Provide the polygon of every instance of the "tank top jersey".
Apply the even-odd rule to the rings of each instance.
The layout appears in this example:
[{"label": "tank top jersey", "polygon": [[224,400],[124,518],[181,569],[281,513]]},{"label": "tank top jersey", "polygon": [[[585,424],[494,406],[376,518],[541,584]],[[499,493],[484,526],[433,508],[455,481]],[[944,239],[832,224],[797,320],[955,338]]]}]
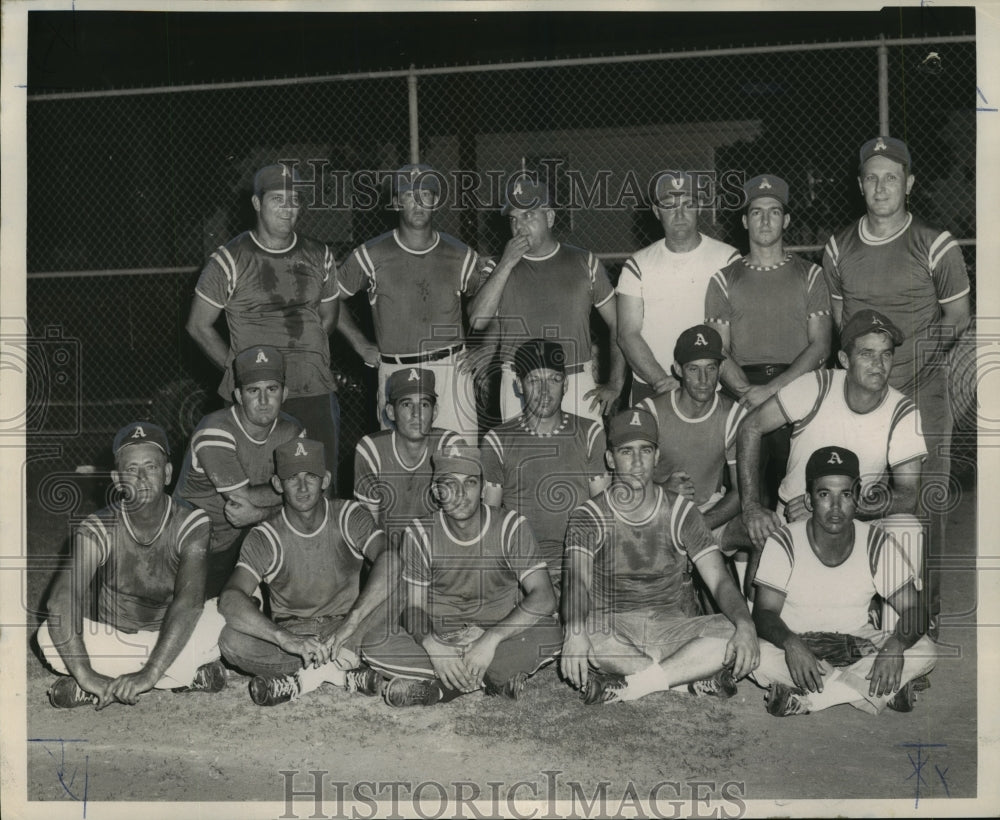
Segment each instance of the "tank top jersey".
[{"label": "tank top jersey", "polygon": [[339,274],[339,289],[347,297],[365,286],[373,315],[375,336],[380,351],[387,354],[412,355],[448,346],[465,338],[462,313],[462,295],[474,295],[481,283],[481,261],[479,255],[467,245],[446,233],[436,232],[433,244],[426,250],[418,251],[406,248],[396,229],[368,241],[354,250],[342,264]]},{"label": "tank top jersey", "polygon": [[863,489],[882,477],[887,469],[911,460],[925,457],[927,452],[923,437],[920,433],[919,413],[914,403],[896,389],[889,387],[883,401],[868,413],[856,413],[848,405],[846,399],[846,370],[818,370],[803,375],[778,391],[776,400],[786,420],[792,424],[791,442],[786,474],[779,487],[779,497],[785,503],[805,493],[805,466],[811,454],[819,448],[834,445],[850,449],[858,456]]},{"label": "tank top jersey", "polygon": [[564,412],[561,424],[551,435],[540,436],[528,429],[522,415],[489,431],[482,440],[483,482],[501,487],[504,508],[518,512],[526,518],[538,543],[541,554],[551,569],[560,572],[567,522],[570,512],[590,497],[590,480],[607,474],[604,459],[606,440],[602,423]]},{"label": "tank top jersey", "polygon": [[279,515],[253,528],[242,544],[237,567],[243,567],[268,588],[272,614],[276,621],[292,618],[311,618],[346,615],[360,592],[360,573],[366,557],[378,554],[378,547],[384,544],[384,533],[375,524],[370,514],[355,501],[323,499],[324,513],[322,524],[312,533],[301,532],[289,522],[285,509]]},{"label": "tank top jersey", "polygon": [[332,252],[325,244],[294,234],[290,247],[279,251],[264,248],[248,230],[216,250],[203,269],[196,287],[196,294],[212,306],[225,311],[230,335],[230,346],[219,394],[230,402],[235,385],[231,364],[237,353],[254,345],[270,345],[279,349],[285,357],[285,378],[290,398],[321,395],[337,389],[330,368],[329,337],[322,325],[318,306],[337,298],[336,266]]},{"label": "tank top jersey", "polygon": [[254,486],[269,482],[274,472],[274,451],[279,445],[303,435],[302,427],[293,417],[281,412],[275,420],[267,436],[260,440],[252,438],[243,427],[233,406],[208,414],[197,426],[187,449],[173,495],[207,511],[212,524],[212,552],[218,552],[233,544],[243,531],[230,525],[224,514],[225,502],[222,494],[250,485]]},{"label": "tank top jersey", "polygon": [[906,338],[896,351],[889,384],[913,396],[915,380],[921,366],[917,358],[916,343],[928,327],[940,319],[942,305],[962,298],[970,292],[969,278],[960,246],[949,232],[933,228],[909,213],[904,224],[892,237],[875,238],[868,232],[865,217],[829,239],[824,251],[823,266],[832,298],[842,302],[844,323],[858,310],[869,308],[881,312],[901,329]]},{"label": "tank top jersey", "polygon": [[740,257],[737,248],[700,233],[701,241],[695,249],[686,253],[674,253],[662,239],[638,251],[625,261],[616,289],[619,294],[638,297],[643,300],[643,324],[641,334],[659,364],[669,370],[676,341],[683,331],[704,321],[706,291],[710,277],[716,272]]},{"label": "tank top jersey", "polygon": [[[501,297],[497,311],[500,333],[500,352],[504,361],[513,361],[514,352],[520,343],[532,338],[543,338],[559,341],[563,348],[567,367],[592,361],[590,322],[592,307],[600,307],[615,296],[605,267],[593,253],[571,245],[558,244],[555,250],[543,257],[523,256],[515,266]],[[496,264],[491,261],[485,266],[488,275]]]},{"label": "tank top jersey", "polygon": [[630,521],[615,509],[612,499],[614,487],[586,502],[571,513],[566,538],[566,552],[581,551],[593,560],[591,607],[594,612],[626,612],[638,609],[651,609],[668,616],[691,617],[700,614],[691,583],[687,562],[719,548],[700,513],[691,501],[656,486],[657,500],[654,509],[644,521]]},{"label": "tank top jersey", "polygon": [[400,456],[397,443],[397,433],[392,430],[381,431],[363,437],[356,445],[354,498],[371,511],[379,525],[385,527],[391,536],[413,519],[430,515],[437,511],[438,507],[431,494],[433,471],[432,456],[449,446],[466,444],[464,438],[454,432],[440,428],[432,428],[426,440],[426,448],[423,456],[414,466],[407,466]]},{"label": "tank top jersey", "polygon": [[788,628],[797,633],[812,631],[829,631],[856,634],[867,626],[870,601],[875,593],[887,598],[914,579],[913,569],[896,542],[882,530],[860,521],[854,521],[854,543],[850,554],[839,566],[826,566],[816,555],[809,541],[806,519],[783,526],[769,536],[765,543],[754,583],[770,587],[786,595],[780,616]]},{"label": "tank top jersey", "polygon": [[405,532],[402,547],[402,579],[409,584],[425,587],[428,591],[430,615],[437,630],[450,631],[469,624],[484,626],[496,624],[507,616],[521,599],[520,584],[533,571],[546,568],[538,553],[536,542],[525,519],[513,511],[501,511],[482,505],[481,510],[481,529],[473,539],[463,540],[455,535],[442,511],[426,518],[414,520]]},{"label": "tank top jersey", "polygon": [[739,259],[711,276],[705,299],[706,322],[730,326],[730,355],[739,366],[754,364],[790,364],[809,345],[808,324],[813,317],[831,315],[829,291],[821,268],[790,252],[779,265],[764,267],[750,265],[746,258]]},{"label": "tank top jersey", "polygon": [[738,426],[747,411],[724,395],[716,393],[710,410],[699,418],[690,418],[684,415],[677,405],[677,399],[683,386],[667,393],[645,399],[639,406],[644,407],[657,419],[660,457],[654,473],[654,482],[664,483],[672,473],[683,470],[690,476],[695,488],[695,502],[699,507],[717,493],[722,491],[726,464],[736,464],[736,434]]},{"label": "tank top jersey", "polygon": [[110,506],[88,516],[76,529],[77,549],[82,541],[96,549],[100,568],[98,586],[98,620],[124,632],[159,631],[173,597],[181,557],[193,544],[208,539],[209,521],[205,512],[168,497],[164,516],[150,543],[140,542],[126,513],[118,506]]}]

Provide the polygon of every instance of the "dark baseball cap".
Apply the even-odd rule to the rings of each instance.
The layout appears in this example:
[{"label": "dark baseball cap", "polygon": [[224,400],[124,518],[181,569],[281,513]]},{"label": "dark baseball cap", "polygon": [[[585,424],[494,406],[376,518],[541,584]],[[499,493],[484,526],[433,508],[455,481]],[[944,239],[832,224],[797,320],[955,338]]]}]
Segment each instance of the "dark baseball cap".
[{"label": "dark baseball cap", "polygon": [[911,156],[906,143],[897,138],[886,136],[879,136],[864,143],[860,150],[860,167],[862,168],[868,159],[877,156],[884,156],[901,164],[909,171],[911,164]]},{"label": "dark baseball cap", "polygon": [[254,194],[259,197],[270,191],[291,191],[293,185],[296,180],[293,171],[286,165],[278,163],[263,167],[257,171],[254,177]]},{"label": "dark baseball cap", "polygon": [[853,314],[842,329],[840,335],[842,348],[846,349],[853,340],[863,335],[873,332],[885,333],[892,340],[894,347],[900,345],[905,338],[903,332],[885,316],[877,311],[870,309],[863,309]]},{"label": "dark baseball cap", "polygon": [[386,383],[386,394],[387,400],[390,404],[407,395],[424,395],[437,399],[435,376],[434,372],[427,369],[411,367],[396,371],[389,376]]},{"label": "dark baseball cap", "polygon": [[643,440],[658,446],[658,426],[655,417],[647,410],[637,407],[633,407],[612,417],[609,424],[608,441],[611,446],[618,446],[634,440]]},{"label": "dark baseball cap", "polygon": [[432,458],[433,470],[435,474],[452,473],[464,475],[482,475],[482,464],[480,451],[477,447],[466,445],[450,445],[443,450],[434,454]]},{"label": "dark baseball cap", "polygon": [[515,352],[513,363],[515,374],[522,378],[530,372],[537,369],[548,369],[560,372],[565,372],[566,355],[561,344],[555,341],[536,338],[527,341],[520,345]]},{"label": "dark baseball cap", "polygon": [[715,359],[721,361],[726,358],[721,337],[716,330],[705,324],[700,324],[682,332],[678,338],[674,351],[674,358],[677,363],[682,366],[690,362],[705,359]]},{"label": "dark baseball cap", "polygon": [[805,470],[806,482],[810,484],[816,479],[824,476],[833,475],[846,476],[854,480],[858,480],[860,476],[859,460],[857,455],[849,449],[837,446],[825,446],[814,451],[808,459]]},{"label": "dark baseball cap", "polygon": [[688,196],[697,204],[695,185],[695,179],[687,173],[682,171],[668,171],[657,174],[654,194],[655,204],[659,205],[668,204],[671,196]]},{"label": "dark baseball cap", "polygon": [[284,360],[282,354],[277,348],[266,345],[261,345],[246,349],[237,354],[233,364],[235,381],[238,386],[266,380],[275,380],[284,384]]},{"label": "dark baseball cap", "polygon": [[170,451],[167,434],[162,428],[154,423],[145,421],[134,421],[121,428],[115,435],[113,445],[113,455],[117,457],[118,453],[127,446],[138,444],[154,444],[162,450],[169,457]]},{"label": "dark baseball cap", "polygon": [[276,474],[282,480],[286,480],[295,476],[300,472],[307,472],[320,477],[324,477],[326,471],[324,446],[321,442],[304,438],[296,438],[275,448],[274,454]]},{"label": "dark baseball cap", "polygon": [[407,164],[393,172],[393,190],[397,196],[414,190],[425,190],[440,194],[441,188],[440,174],[427,164]]},{"label": "dark baseball cap", "polygon": [[524,172],[520,172],[508,179],[506,198],[501,213],[506,216],[514,209],[526,211],[549,206],[551,200],[547,187]]},{"label": "dark baseball cap", "polygon": [[765,174],[756,176],[747,181],[744,186],[744,192],[747,198],[747,208],[755,199],[767,197],[774,198],[787,207],[789,199],[789,186],[783,179],[773,175]]}]

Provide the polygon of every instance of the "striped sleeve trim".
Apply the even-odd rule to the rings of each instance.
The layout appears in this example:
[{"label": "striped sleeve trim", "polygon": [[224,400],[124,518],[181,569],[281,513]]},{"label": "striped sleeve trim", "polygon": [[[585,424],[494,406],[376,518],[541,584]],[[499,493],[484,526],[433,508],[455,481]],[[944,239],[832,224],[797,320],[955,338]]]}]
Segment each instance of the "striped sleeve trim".
[{"label": "striped sleeve trim", "polygon": [[655,403],[652,397],[647,397],[640,402],[637,406],[646,410],[655,418],[658,424],[660,422],[658,411]]},{"label": "striped sleeve trim", "polygon": [[256,570],[248,564],[242,561],[238,561],[235,568],[243,568],[256,578],[258,585],[263,580]]},{"label": "striped sleeve trim", "polygon": [[496,456],[501,466],[504,464],[503,449],[502,444],[498,436],[494,430],[489,430],[483,438],[483,447],[489,447]]},{"label": "striped sleeve trim", "polygon": [[381,475],[381,459],[372,439],[368,436],[364,436],[356,446],[356,452],[362,459],[373,475]]},{"label": "striped sleeve trim", "polygon": [[726,266],[742,258],[742,256],[738,249],[734,249],[726,262]]},{"label": "striped sleeve trim", "polygon": [[780,392],[776,395],[779,407],[786,419],[793,424],[791,438],[796,438],[807,425],[815,418],[831,388],[833,381],[833,371],[822,369],[813,372],[818,385],[817,394],[812,407],[806,415],[797,420],[791,419],[781,401]]},{"label": "striped sleeve trim", "polygon": [[221,246],[211,255],[210,260],[215,261],[223,272],[227,281],[227,294],[231,296],[235,289],[237,277],[237,269],[236,264],[229,249],[224,246]]},{"label": "striped sleeve trim", "polygon": [[270,545],[272,550],[272,559],[270,564],[263,574],[263,580],[269,581],[274,578],[283,565],[283,556],[280,543],[277,534],[272,525],[268,521],[257,526],[255,529],[262,534]]},{"label": "striped sleeve trim", "polygon": [[932,276],[933,276],[940,261],[951,249],[960,247],[949,231],[943,231],[935,240],[930,247],[928,255],[928,263]]},{"label": "striped sleeve trim", "polygon": [[945,299],[939,299],[938,302],[940,304],[946,304],[957,300],[962,298],[966,296],[971,293],[971,288],[967,287],[966,289],[959,293],[953,296],[949,297]]},{"label": "striped sleeve trim", "polygon": [[508,511],[501,523],[500,531],[501,535],[501,548],[505,557],[509,562],[512,552],[512,546],[514,537],[521,525],[526,523],[524,518],[515,511]]},{"label": "striped sleeve trim", "polygon": [[605,432],[601,422],[594,421],[591,425],[587,432],[586,439],[586,451],[589,457],[594,455],[594,448],[599,438]]},{"label": "striped sleeve trim", "polygon": [[790,530],[787,527],[783,526],[771,533],[769,540],[773,541],[777,546],[783,550],[787,558],[790,569],[794,567],[795,562],[794,553],[794,544]]},{"label": "striped sleeve trim", "polygon": [[223,310],[225,306],[216,302],[210,298],[204,293],[196,288],[195,291],[196,295],[206,302],[219,310]]},{"label": "striped sleeve trim", "polygon": [[441,435],[436,450],[438,452],[444,452],[448,447],[457,446],[468,446],[466,439],[459,433],[449,430],[445,430]]},{"label": "striped sleeve trim", "polygon": [[196,432],[192,440],[192,449],[196,452],[204,446],[211,446],[236,451],[236,446],[235,437],[230,433],[220,428],[207,428]]},{"label": "striped sleeve trim", "polygon": [[873,579],[877,579],[880,559],[887,539],[885,532],[876,527],[870,527],[867,540],[867,553],[870,573]]},{"label": "striped sleeve trim", "polygon": [[522,571],[518,577],[518,581],[521,582],[529,575],[536,571],[543,569],[547,570],[547,564],[543,561],[541,561]]},{"label": "striped sleeve trim", "polygon": [[897,428],[902,424],[913,424],[916,430],[917,424],[918,410],[914,402],[908,398],[904,397],[898,401],[893,411],[886,440],[886,463],[893,468],[917,458],[922,458],[928,454],[926,443],[921,434],[920,438],[924,446],[919,450],[905,454],[894,462],[890,462],[889,451]]},{"label": "striped sleeve trim", "polygon": [[596,555],[604,545],[605,535],[605,529],[602,512],[593,499],[589,499],[574,510],[570,515],[586,516],[585,520],[575,525],[580,528],[591,529],[595,534],[592,550],[585,544],[573,542],[567,539],[565,545],[565,551],[579,551],[592,556]]},{"label": "striped sleeve trim", "polygon": [[686,555],[686,551],[681,536],[681,531],[685,521],[690,512],[693,508],[693,504],[682,496],[678,494],[675,499],[670,512],[669,525],[670,535],[675,549],[680,553]]},{"label": "striped sleeve trim", "polygon": [[98,565],[102,566],[107,562],[110,557],[110,538],[103,521],[97,515],[91,515],[81,525],[79,531],[79,535],[87,537],[93,540],[98,551]]},{"label": "striped sleeve trim", "polygon": [[[414,519],[411,524],[405,531],[405,535],[409,537],[417,546],[420,558],[427,569],[429,574],[432,567],[430,545],[430,537],[423,524],[419,519]],[[422,586],[430,586],[429,581],[425,582],[408,578],[405,573],[403,575],[404,579],[411,583]]]},{"label": "striped sleeve trim", "polygon": [[377,279],[376,268],[369,253],[367,246],[362,245],[355,251],[355,255],[362,270],[369,280],[369,286],[368,288],[370,304],[374,305],[377,299]]},{"label": "striped sleeve trim", "polygon": [[[713,282],[720,290],[724,298],[728,301],[730,297],[728,289],[728,283],[723,271],[719,270],[714,273],[711,277],[709,283],[710,287]],[[723,320],[713,319],[711,321],[721,322]]]},{"label": "striped sleeve trim", "polygon": [[206,535],[210,528],[210,520],[206,512],[200,508],[192,511],[186,516],[179,529],[177,538],[178,552],[182,550],[187,540],[194,538],[198,528],[203,527],[206,529]]},{"label": "striped sleeve trim", "polygon": [[640,282],[642,281],[642,274],[639,266],[633,257],[629,257],[622,266],[622,274],[627,272],[630,273]]},{"label": "striped sleeve trim", "polygon": [[831,235],[824,249],[826,254],[828,255],[835,267],[839,264],[839,249],[836,242],[835,237]]},{"label": "striped sleeve trim", "polygon": [[324,260],[323,264],[324,272],[323,283],[327,282],[331,274],[335,274],[336,268],[335,256],[328,245],[324,245]]},{"label": "striped sleeve trim", "polygon": [[360,559],[364,558],[363,549],[359,548],[353,533],[353,527],[355,523],[352,519],[355,511],[361,513],[361,506],[355,501],[349,501],[341,507],[338,517],[338,527],[345,542],[353,554]]},{"label": "striped sleeve trim", "polygon": [[[598,272],[598,260],[593,252],[588,252],[588,256],[587,263],[589,280],[592,292],[595,286]],[[615,297],[615,291],[612,287],[607,296],[599,302],[595,302],[594,306],[598,308],[606,304]]]},{"label": "striped sleeve trim", "polygon": [[380,536],[384,537],[386,532],[382,529],[374,529],[361,547],[362,558],[368,558],[368,551],[371,544],[376,538]]},{"label": "striped sleeve trim", "polygon": [[468,289],[469,283],[478,261],[478,256],[470,246],[467,250],[462,266],[460,284],[460,292],[465,293]]},{"label": "striped sleeve trim", "polygon": [[740,424],[749,412],[749,409],[735,402],[728,414],[725,425],[725,440],[724,445],[726,452],[733,446],[736,440],[738,429]]}]

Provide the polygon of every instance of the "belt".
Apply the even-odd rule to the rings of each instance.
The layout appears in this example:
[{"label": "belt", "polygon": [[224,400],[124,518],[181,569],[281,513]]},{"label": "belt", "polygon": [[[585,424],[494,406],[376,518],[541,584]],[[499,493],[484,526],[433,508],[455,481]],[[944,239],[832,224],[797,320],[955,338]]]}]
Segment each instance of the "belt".
[{"label": "belt", "polygon": [[442,360],[465,349],[465,342],[462,342],[448,347],[442,348],[423,354],[401,355],[381,354],[380,357],[382,362],[404,365],[418,364],[428,362]]},{"label": "belt", "polygon": [[751,365],[742,365],[743,373],[751,373],[764,375],[770,377],[778,375],[788,369],[789,365],[785,364],[755,364]]}]

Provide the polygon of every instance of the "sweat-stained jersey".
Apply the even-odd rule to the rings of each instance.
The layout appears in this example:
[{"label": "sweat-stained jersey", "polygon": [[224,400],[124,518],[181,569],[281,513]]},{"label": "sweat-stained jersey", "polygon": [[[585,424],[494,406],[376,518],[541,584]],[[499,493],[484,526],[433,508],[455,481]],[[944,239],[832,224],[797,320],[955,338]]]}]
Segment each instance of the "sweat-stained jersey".
[{"label": "sweat-stained jersey", "polygon": [[279,251],[269,250],[258,243],[250,230],[241,234],[215,251],[202,271],[195,290],[197,296],[225,313],[230,335],[230,345],[219,393],[230,402],[235,385],[231,364],[237,353],[252,346],[269,345],[279,348],[285,359],[285,384],[291,398],[321,395],[336,391],[336,385],[330,370],[329,338],[322,325],[318,306],[337,298],[336,267],[332,252],[322,243],[294,234],[290,247]]},{"label": "sweat-stained jersey", "polygon": [[294,418],[282,412],[275,420],[267,436],[261,440],[253,439],[240,424],[235,405],[209,414],[202,419],[192,435],[173,494],[174,498],[181,498],[207,512],[212,524],[211,552],[221,552],[234,544],[244,530],[232,527],[224,515],[225,500],[222,494],[245,486],[266,484],[274,473],[274,451],[276,447],[303,434],[302,428]]},{"label": "sweat-stained jersey", "polygon": [[429,612],[436,632],[444,633],[472,624],[485,627],[496,624],[509,615],[521,598],[520,583],[532,572],[545,569],[545,563],[538,554],[536,542],[525,519],[513,511],[501,511],[482,505],[481,510],[481,527],[476,536],[468,540],[459,539],[448,525],[446,516],[440,512],[430,517],[414,520],[405,532],[402,545],[402,579],[407,584],[428,588]]},{"label": "sweat-stained jersey", "polygon": [[315,532],[305,533],[298,530],[289,522],[286,511],[252,529],[243,542],[237,567],[243,567],[268,587],[272,615],[277,621],[290,617],[307,619],[328,616],[345,616],[357,598],[360,590],[360,573],[364,562],[384,539],[384,532],[376,526],[370,514],[355,501],[323,499],[324,520]]},{"label": "sweat-stained jersey", "polygon": [[551,572],[558,576],[561,571],[565,532],[570,512],[590,496],[590,481],[607,473],[604,459],[606,440],[602,423],[563,412],[561,425],[551,435],[540,436],[525,427],[523,415],[492,429],[484,436],[482,447],[483,481],[501,487],[503,508],[516,511],[526,518],[538,543],[540,552]]},{"label": "sweat-stained jersey", "polygon": [[851,553],[840,565],[833,567],[823,564],[815,554],[808,539],[806,518],[779,528],[765,542],[755,580],[756,584],[770,587],[786,595],[780,617],[793,632],[822,631],[857,633],[867,627],[870,601],[875,593],[887,598],[915,578],[913,568],[896,542],[882,530],[860,521],[854,520],[854,543]]},{"label": "sweat-stained jersey", "polygon": [[912,396],[922,361],[934,359],[926,345],[918,351],[917,342],[931,325],[941,318],[941,305],[963,298],[970,292],[969,278],[961,248],[949,232],[935,229],[909,213],[905,223],[895,235],[879,239],[868,233],[865,217],[829,239],[824,251],[823,266],[832,299],[842,301],[844,324],[859,310],[869,308],[881,312],[902,330],[905,340],[896,350],[889,380],[892,386]]},{"label": "sweat-stained jersey", "polygon": [[376,342],[382,354],[413,355],[447,347],[463,339],[462,296],[473,296],[481,284],[481,261],[477,253],[459,240],[439,231],[431,247],[420,252],[404,246],[396,229],[368,241],[354,250],[343,263],[339,272],[339,289],[347,297],[365,286],[373,315]]},{"label": "sweat-stained jersey", "polygon": [[791,444],[786,474],[779,487],[779,497],[785,504],[805,493],[805,466],[812,453],[819,448],[833,445],[852,450],[859,457],[862,491],[883,476],[887,469],[913,459],[926,457],[927,451],[923,437],[919,431],[919,413],[914,402],[890,386],[880,405],[866,413],[856,413],[846,404],[846,370],[819,370],[805,374],[779,390],[775,398],[786,420],[792,424]]},{"label": "sweat-stained jersey", "polygon": [[354,494],[356,500],[367,507],[379,525],[394,532],[401,526],[408,525],[413,519],[430,515],[439,509],[431,494],[433,471],[432,457],[447,447],[467,444],[463,437],[451,431],[439,428],[432,428],[426,440],[426,449],[422,458],[415,465],[407,466],[399,454],[396,431],[387,430],[364,436],[356,445]]},{"label": "sweat-stained jersey", "polygon": [[139,541],[126,512],[118,506],[110,506],[88,516],[74,532],[78,546],[84,542],[96,548],[101,569],[98,575],[98,620],[124,632],[159,631],[173,597],[181,557],[192,545],[207,541],[209,534],[209,520],[205,512],[168,497],[165,512],[159,528],[149,544]]},{"label": "sweat-stained jersey", "polygon": [[682,470],[689,475],[695,488],[695,502],[699,507],[723,489],[726,464],[736,465],[736,429],[748,411],[720,393],[716,393],[710,410],[701,418],[689,418],[682,413],[677,404],[677,399],[684,387],[679,387],[670,392],[645,399],[639,406],[648,410],[657,419],[660,457],[654,472],[654,482],[664,484],[672,473]]},{"label": "sweat-stained jersey", "polygon": [[[522,256],[514,268],[500,299],[496,314],[500,330],[500,352],[504,361],[513,361],[514,353],[520,343],[532,338],[550,339],[561,343],[566,357],[565,363],[567,367],[592,361],[590,325],[591,309],[606,304],[614,295],[605,267],[593,253],[568,244],[558,244],[555,250],[543,257]],[[491,273],[496,263],[487,262],[485,271]]]},{"label": "sweat-stained jersey", "polygon": [[739,259],[713,274],[709,282],[705,300],[705,322],[730,326],[730,354],[737,365],[766,364],[790,364],[809,345],[808,320],[818,316],[829,316],[831,312],[829,293],[821,268],[790,252],[779,265],[764,267],[750,265],[746,258]]},{"label": "sweat-stained jersey", "polygon": [[642,521],[630,521],[617,511],[611,499],[617,489],[613,486],[574,510],[570,517],[566,538],[566,552],[581,551],[593,560],[593,579],[591,591],[591,609],[595,612],[626,612],[637,609],[652,609],[669,616],[692,617],[700,614],[688,569],[688,559],[694,560],[719,547],[700,513],[691,501],[656,486],[657,500],[653,512]]}]

